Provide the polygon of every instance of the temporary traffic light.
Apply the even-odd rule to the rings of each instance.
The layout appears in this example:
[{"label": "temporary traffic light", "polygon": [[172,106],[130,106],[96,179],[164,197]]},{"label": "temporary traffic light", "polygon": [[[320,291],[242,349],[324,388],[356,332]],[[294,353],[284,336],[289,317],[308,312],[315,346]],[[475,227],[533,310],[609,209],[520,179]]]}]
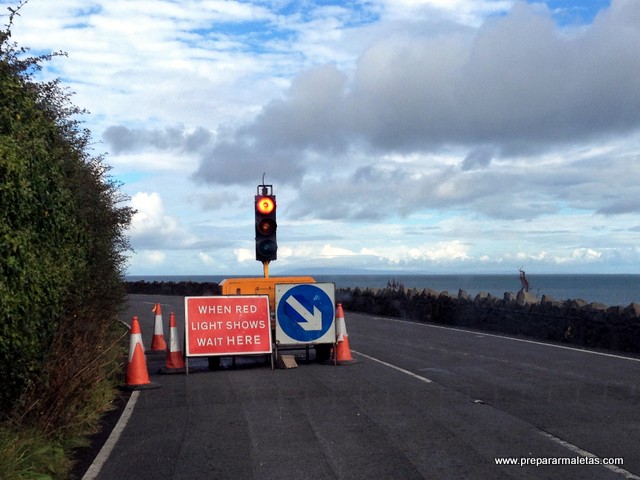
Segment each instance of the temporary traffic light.
[{"label": "temporary traffic light", "polygon": [[263,262],[269,262],[277,259],[277,247],[276,232],[277,228],[276,217],[276,197],[272,193],[272,185],[258,185],[258,193],[255,197],[255,220],[256,260]]}]

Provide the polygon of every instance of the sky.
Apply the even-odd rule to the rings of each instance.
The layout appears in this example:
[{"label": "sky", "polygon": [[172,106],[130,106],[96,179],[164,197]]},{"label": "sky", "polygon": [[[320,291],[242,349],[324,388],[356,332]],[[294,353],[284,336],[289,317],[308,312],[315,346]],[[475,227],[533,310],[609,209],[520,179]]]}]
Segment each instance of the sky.
[{"label": "sky", "polygon": [[[73,92],[72,103],[91,112],[82,119],[93,134],[95,154],[102,154],[135,211],[130,230],[129,275],[262,275],[262,265],[255,260],[254,197],[263,177],[277,195],[278,259],[270,264],[270,275],[364,269],[377,272],[444,273],[516,273],[520,267],[529,273],[638,273],[640,254],[640,0],[253,0],[29,0],[13,23],[13,40],[37,53],[64,51],[40,72],[42,79],[58,78]],[[3,24],[12,1],[0,0]]]}]

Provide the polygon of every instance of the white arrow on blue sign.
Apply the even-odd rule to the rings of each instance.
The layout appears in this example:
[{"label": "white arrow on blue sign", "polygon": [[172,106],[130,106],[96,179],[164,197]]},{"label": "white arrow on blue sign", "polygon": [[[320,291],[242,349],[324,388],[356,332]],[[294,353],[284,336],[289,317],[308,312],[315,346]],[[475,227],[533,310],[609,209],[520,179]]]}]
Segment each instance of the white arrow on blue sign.
[{"label": "white arrow on blue sign", "polygon": [[335,285],[331,283],[317,283],[313,284],[276,284],[276,342],[282,345],[319,343],[335,343]]},{"label": "white arrow on blue sign", "polygon": [[306,331],[322,331],[322,313],[316,305],[312,304],[308,307],[301,303],[306,300],[305,297],[293,295],[289,295],[285,301],[285,310],[291,318],[298,322],[301,328]]}]

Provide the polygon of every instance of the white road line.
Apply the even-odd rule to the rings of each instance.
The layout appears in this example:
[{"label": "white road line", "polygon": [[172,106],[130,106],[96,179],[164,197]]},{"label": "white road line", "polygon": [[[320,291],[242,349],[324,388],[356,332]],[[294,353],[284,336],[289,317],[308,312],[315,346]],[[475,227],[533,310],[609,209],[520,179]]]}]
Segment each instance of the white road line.
[{"label": "white road line", "polygon": [[386,366],[411,376],[426,383],[432,383],[432,380],[429,379],[392,364],[386,362],[381,360],[353,350],[350,351],[358,355]]},{"label": "white road line", "polygon": [[558,444],[583,457],[588,457],[600,460],[599,465],[611,471],[628,479],[636,480],[640,480],[640,477],[626,470],[615,465],[611,465],[602,463],[600,457],[594,454],[544,431],[539,432],[545,437]]},{"label": "white road line", "polygon": [[138,398],[140,391],[133,391],[123,411],[121,416],[112,432],[89,468],[81,480],[93,480],[97,478],[104,464],[109,457],[128,421],[132,413]]},{"label": "white road line", "polygon": [[372,317],[377,320],[383,320],[401,323],[406,323],[419,326],[433,328],[441,329],[470,334],[497,338],[520,342],[533,344],[568,350],[588,354],[598,355],[608,357],[631,361],[640,362],[640,358],[619,355],[565,346],[537,341],[518,338],[494,334],[486,333],[479,330],[468,330],[437,325],[383,317]]}]

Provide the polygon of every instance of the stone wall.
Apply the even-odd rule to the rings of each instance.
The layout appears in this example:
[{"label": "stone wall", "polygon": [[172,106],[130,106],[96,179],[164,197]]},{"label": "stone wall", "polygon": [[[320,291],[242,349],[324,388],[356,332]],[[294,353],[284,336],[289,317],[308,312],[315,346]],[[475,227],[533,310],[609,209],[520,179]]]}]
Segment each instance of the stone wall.
[{"label": "stone wall", "polygon": [[588,303],[580,299],[559,301],[544,295],[539,299],[529,293],[521,291],[516,294],[508,292],[501,298],[483,292],[473,297],[461,290],[456,295],[432,290],[400,289],[337,289],[336,302],[342,303],[344,308],[348,310],[466,328],[556,342],[561,342],[581,347],[597,348],[636,353],[640,353],[640,304],[633,303],[626,307]]}]

